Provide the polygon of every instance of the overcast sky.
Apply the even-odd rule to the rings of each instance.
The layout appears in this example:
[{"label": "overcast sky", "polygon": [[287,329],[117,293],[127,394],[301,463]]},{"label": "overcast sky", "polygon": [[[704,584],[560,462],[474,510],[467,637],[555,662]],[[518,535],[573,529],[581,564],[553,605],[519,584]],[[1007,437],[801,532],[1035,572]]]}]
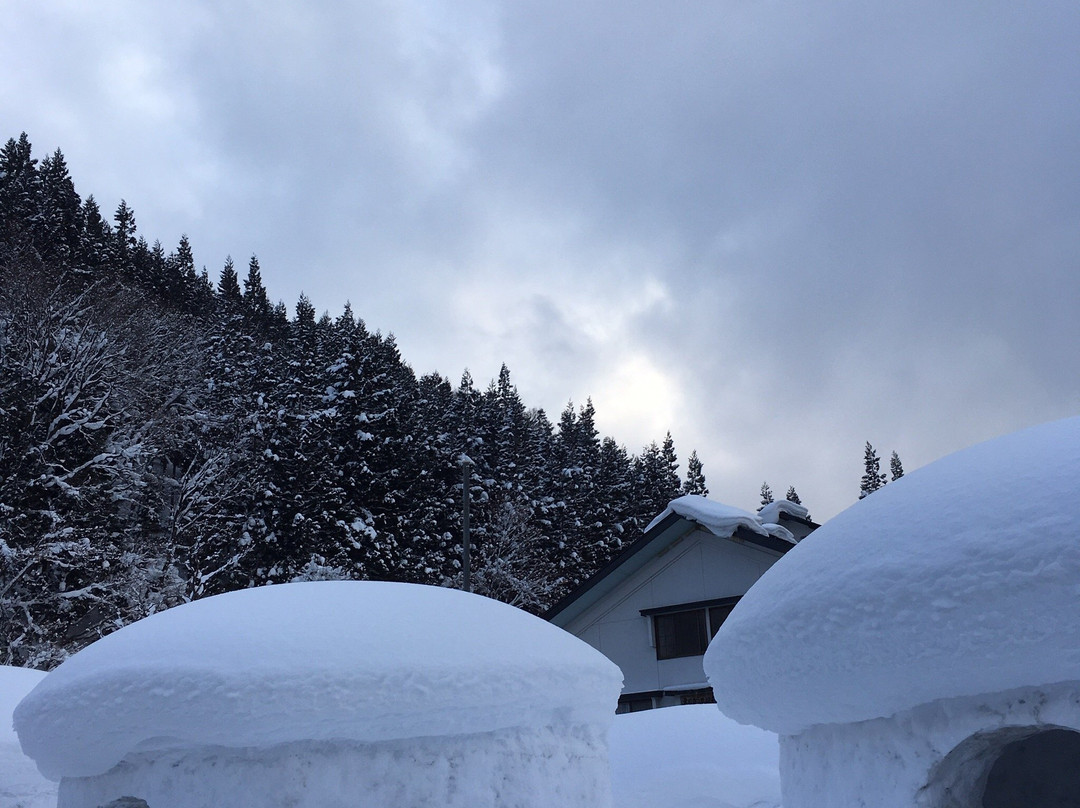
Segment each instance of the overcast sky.
[{"label": "overcast sky", "polygon": [[886,459],[895,448],[909,471],[968,444],[1080,410],[1080,5],[1074,1],[916,0],[900,3],[752,0],[593,3],[580,0],[371,0],[367,2],[194,0],[11,0],[5,4],[0,93],[4,140],[26,130],[39,158],[61,147],[81,195],[94,194],[105,212],[127,199],[142,234],[172,250],[184,232],[214,279],[229,253],[241,268],[257,253],[271,297],[292,305],[304,290],[319,309],[339,313],[346,298],[371,328],[393,333],[417,374],[438,370],[456,382],[466,366],[483,386],[507,363],[526,402],[556,417],[568,400],[595,402],[599,427],[634,452],[671,429],[681,459],[697,449],[714,499],[753,509],[763,479],[779,494],[794,484],[815,518],[826,519],[856,500],[866,440]]}]

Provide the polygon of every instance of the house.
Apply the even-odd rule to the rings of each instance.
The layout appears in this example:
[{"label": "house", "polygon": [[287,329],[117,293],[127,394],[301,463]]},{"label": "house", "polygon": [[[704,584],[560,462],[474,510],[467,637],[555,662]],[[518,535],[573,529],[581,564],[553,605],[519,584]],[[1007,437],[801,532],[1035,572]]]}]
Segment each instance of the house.
[{"label": "house", "polygon": [[1080,805],[1080,511],[1080,418],[1074,417],[998,438],[942,458],[869,495],[825,524],[810,541],[796,547],[762,577],[710,645],[704,665],[721,710],[733,719],[779,733],[782,800],[785,808],[864,805],[879,808],[986,808]]},{"label": "house", "polygon": [[676,499],[648,526],[643,535],[603,568],[560,601],[543,616],[593,646],[619,666],[625,679],[618,712],[628,712],[670,705],[713,701],[702,667],[702,657],[712,636],[743,594],[778,559],[815,528],[803,506],[785,501],[771,504],[756,514],[693,495]]}]

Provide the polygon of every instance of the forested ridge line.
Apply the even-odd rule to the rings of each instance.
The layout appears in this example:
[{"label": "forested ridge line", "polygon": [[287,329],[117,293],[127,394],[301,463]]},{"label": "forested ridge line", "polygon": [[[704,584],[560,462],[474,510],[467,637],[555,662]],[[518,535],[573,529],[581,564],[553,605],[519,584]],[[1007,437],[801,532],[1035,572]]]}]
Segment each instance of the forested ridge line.
[{"label": "forested ridge line", "polygon": [[196,267],[186,235],[171,252],[138,233],[134,211],[123,200],[107,220],[92,196],[79,197],[59,149],[38,162],[25,135],[8,141],[0,155],[0,664],[46,667],[113,629],[175,604],[238,588],[310,579],[376,579],[450,585],[460,580],[462,456],[467,456],[476,590],[537,612],[604,564],[673,498],[683,493],[707,493],[701,463],[691,454],[686,481],[680,480],[671,434],[636,454],[596,430],[593,404],[568,405],[555,422],[522,401],[506,367],[482,390],[466,372],[457,385],[437,373],[416,377],[390,336],[371,332],[346,304],[340,317],[320,316],[302,295],[291,318],[284,303],[272,304],[254,256],[241,274],[228,258],[215,281]]}]

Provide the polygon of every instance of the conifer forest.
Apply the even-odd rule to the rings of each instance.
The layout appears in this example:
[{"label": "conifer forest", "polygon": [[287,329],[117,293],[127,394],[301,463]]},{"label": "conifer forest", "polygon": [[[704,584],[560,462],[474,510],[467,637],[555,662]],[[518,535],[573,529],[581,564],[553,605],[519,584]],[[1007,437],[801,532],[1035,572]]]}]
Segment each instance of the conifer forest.
[{"label": "conifer forest", "polygon": [[607,562],[677,495],[706,492],[701,462],[691,454],[686,481],[679,479],[671,434],[635,454],[597,431],[592,403],[568,405],[556,420],[522,401],[505,366],[490,383],[415,374],[389,335],[367,329],[360,311],[320,316],[303,295],[290,315],[284,303],[272,303],[254,256],[237,268],[228,258],[220,270],[197,269],[186,236],[170,249],[138,232],[135,213],[123,200],[111,215],[101,211],[93,196],[79,197],[60,150],[38,160],[26,135],[6,142],[0,155],[0,664],[48,668],[100,636],[161,609],[223,591],[295,580],[374,579],[453,585],[460,583],[463,495],[469,499],[473,545],[473,589],[538,612]]}]

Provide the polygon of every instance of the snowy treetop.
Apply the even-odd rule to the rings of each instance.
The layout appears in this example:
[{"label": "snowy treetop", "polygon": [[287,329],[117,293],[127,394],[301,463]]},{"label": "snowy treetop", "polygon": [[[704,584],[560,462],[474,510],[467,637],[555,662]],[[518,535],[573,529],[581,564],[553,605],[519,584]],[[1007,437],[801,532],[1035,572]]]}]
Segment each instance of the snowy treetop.
[{"label": "snowy treetop", "polygon": [[792,735],[814,724],[845,723],[887,716],[935,700],[1080,679],[1080,614],[1075,605],[1080,586],[1080,496],[1080,418],[1070,418],[999,438],[950,455],[881,489],[831,520],[779,560],[750,590],[721,627],[704,660],[720,709],[734,719]]},{"label": "snowy treetop", "polygon": [[669,502],[668,506],[645,528],[646,533],[664,519],[674,513],[698,524],[718,537],[729,538],[741,527],[761,535],[771,535],[794,543],[794,537],[789,531],[776,523],[781,511],[805,517],[806,509],[799,505],[787,502],[773,503],[773,508],[763,518],[764,510],[757,514],[695,495],[685,495]]},{"label": "snowy treetop", "polygon": [[236,591],[176,607],[127,626],[80,651],[47,676],[15,710],[15,725],[24,749],[48,778],[91,776],[108,770],[130,752],[203,746],[254,747],[304,740],[372,741],[485,732],[506,728],[576,724],[609,725],[621,685],[621,673],[613,663],[583,642],[539,618],[499,602],[455,590],[408,584],[339,581],[296,583]]}]

